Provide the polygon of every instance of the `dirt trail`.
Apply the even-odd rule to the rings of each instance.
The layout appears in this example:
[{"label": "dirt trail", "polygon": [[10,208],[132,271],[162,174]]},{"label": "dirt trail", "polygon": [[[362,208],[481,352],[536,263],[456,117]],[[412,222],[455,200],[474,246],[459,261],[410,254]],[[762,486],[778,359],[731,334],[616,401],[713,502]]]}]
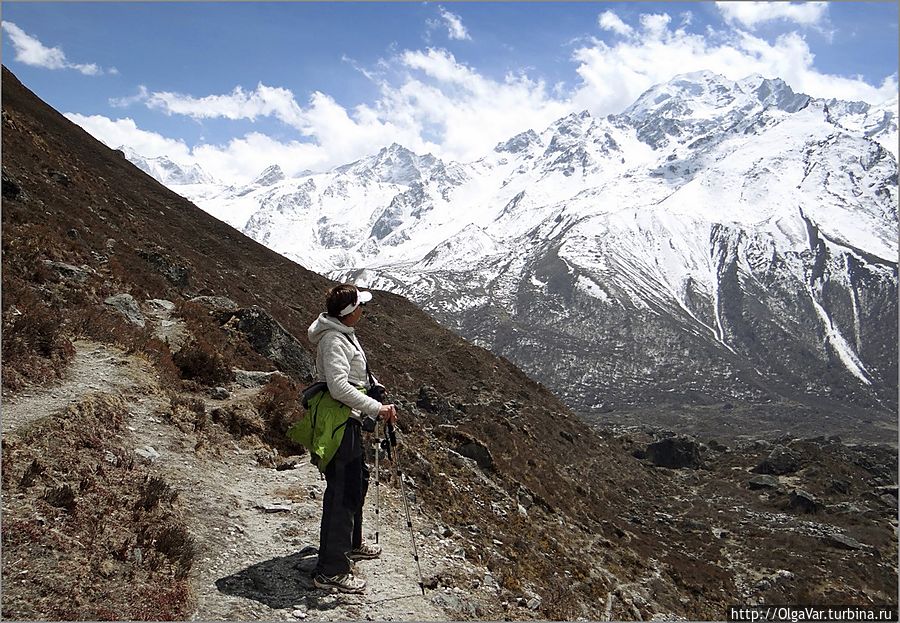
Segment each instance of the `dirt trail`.
[{"label": "dirt trail", "polygon": [[127,355],[122,351],[97,342],[84,340],[74,342],[76,354],[63,379],[51,387],[27,389],[9,397],[4,393],[2,407],[2,428],[6,431],[14,430],[32,421],[55,412],[79,400],[85,393],[98,392],[133,396],[148,390],[152,385],[155,376],[146,363],[138,357]]},{"label": "dirt trail", "polygon": [[[445,620],[454,618],[437,604],[457,604],[449,588],[421,595],[399,492],[382,483],[380,541],[385,551],[380,560],[358,562],[355,571],[369,582],[365,595],[337,595],[313,588],[306,570],[315,559],[301,556],[302,548],[317,544],[322,492],[326,486],[308,460],[298,457],[296,469],[280,471],[258,465],[259,447],[228,441],[218,457],[194,452],[195,436],[184,433],[162,416],[169,407],[169,396],[161,390],[149,365],[141,359],[100,343],[76,342],[77,353],[70,374],[56,387],[27,392],[3,404],[3,428],[8,431],[62,408],[91,392],[119,393],[127,397],[130,407],[127,425],[135,451],[153,463],[153,468],[179,493],[197,549],[192,576],[197,601],[192,620]],[[418,532],[419,553],[425,577],[467,564],[453,553],[459,549],[450,539],[425,538]],[[374,538],[374,485],[366,505],[366,535]],[[413,525],[430,533],[435,526],[413,510]],[[208,409],[224,403],[207,399]],[[234,396],[247,397],[243,389]]]}]

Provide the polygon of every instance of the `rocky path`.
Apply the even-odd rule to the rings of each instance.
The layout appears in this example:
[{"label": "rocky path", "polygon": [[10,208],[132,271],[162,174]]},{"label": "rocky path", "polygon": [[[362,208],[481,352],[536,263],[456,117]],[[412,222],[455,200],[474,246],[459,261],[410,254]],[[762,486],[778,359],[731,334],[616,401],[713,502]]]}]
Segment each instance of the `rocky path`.
[{"label": "rocky path", "polygon": [[28,389],[11,396],[4,394],[2,408],[2,430],[14,430],[34,420],[57,411],[78,400],[85,394],[93,392],[120,394],[130,397],[152,390],[154,376],[147,363],[138,357],[127,355],[122,351],[100,343],[85,340],[74,342],[76,353],[63,380],[50,387]]},{"label": "rocky path", "polygon": [[[229,440],[218,455],[194,452],[194,435],[183,433],[164,417],[171,398],[161,390],[148,363],[102,343],[76,342],[77,354],[68,376],[56,387],[31,391],[3,403],[3,429],[10,430],[47,415],[92,392],[119,393],[127,397],[130,408],[127,426],[136,453],[153,463],[153,467],[179,494],[197,550],[192,572],[196,598],[195,620],[445,620],[453,617],[441,605],[453,607],[461,603],[451,588],[438,589],[422,597],[399,491],[383,483],[381,489],[380,542],[385,550],[380,560],[358,562],[355,571],[369,582],[365,595],[331,594],[312,587],[307,570],[314,562],[314,557],[303,557],[302,549],[317,544],[322,492],[326,486],[313,466],[299,456],[295,469],[280,471],[258,465],[259,448]],[[413,525],[432,536],[429,540],[417,533],[422,570],[426,577],[467,566],[451,539],[437,538],[438,527],[417,514],[414,508]],[[374,485],[366,508],[366,535],[374,539]],[[480,578],[485,571],[465,568],[463,572]],[[223,403],[210,400],[209,408]]]},{"label": "rocky path", "polygon": [[[315,558],[302,556],[300,551],[317,544],[322,492],[325,485],[312,465],[301,459],[294,470],[278,471],[258,465],[256,450],[233,443],[218,459],[194,455],[191,440],[171,433],[172,426],[149,414],[133,419],[140,445],[149,445],[155,466],[179,493],[193,520],[188,524],[198,546],[194,568],[197,604],[194,620],[260,620],[308,618],[314,620],[441,620],[448,616],[420,593],[404,518],[400,516],[398,494],[382,486],[383,518],[379,537],[385,551],[381,560],[358,562],[356,571],[370,583],[365,595],[333,595],[313,588],[307,573]],[[371,534],[375,524],[366,527]],[[423,571],[435,572],[427,565]]]}]

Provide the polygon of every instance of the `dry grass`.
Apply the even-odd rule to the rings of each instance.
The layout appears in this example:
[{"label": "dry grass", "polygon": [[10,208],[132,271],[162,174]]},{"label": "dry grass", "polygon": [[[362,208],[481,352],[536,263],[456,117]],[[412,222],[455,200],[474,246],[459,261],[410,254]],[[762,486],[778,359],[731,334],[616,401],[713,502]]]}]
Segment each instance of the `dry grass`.
[{"label": "dry grass", "polygon": [[123,445],[119,437],[127,410],[121,399],[96,394],[18,433],[3,436],[3,555],[4,597],[2,611],[3,619],[98,620],[178,620],[188,616],[191,595],[187,575],[194,561],[194,544],[184,523],[176,495],[163,480],[153,476]]},{"label": "dry grass", "polygon": [[3,279],[3,310],[2,333],[3,365],[3,387],[13,390],[19,389],[31,382],[44,381],[59,378],[74,354],[74,349],[65,335],[56,313],[18,280]]},{"label": "dry grass", "polygon": [[202,338],[195,338],[176,353],[172,358],[173,362],[180,372],[182,378],[194,381],[202,385],[211,386],[222,385],[234,379],[230,367],[221,353],[209,342]]}]

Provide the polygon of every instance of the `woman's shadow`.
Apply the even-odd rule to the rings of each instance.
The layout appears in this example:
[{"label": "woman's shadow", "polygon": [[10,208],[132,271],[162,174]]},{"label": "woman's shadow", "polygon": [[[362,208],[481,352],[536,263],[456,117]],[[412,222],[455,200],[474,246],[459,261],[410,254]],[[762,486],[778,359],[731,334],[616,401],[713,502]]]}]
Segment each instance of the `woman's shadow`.
[{"label": "woman's shadow", "polygon": [[335,607],[339,602],[331,598],[327,598],[328,594],[316,588],[312,580],[312,573],[317,563],[317,547],[307,546],[298,552],[288,556],[274,558],[251,566],[231,575],[217,580],[215,584],[219,591],[227,595],[256,600],[274,609],[288,609],[299,603],[304,603],[311,609],[325,610]]}]

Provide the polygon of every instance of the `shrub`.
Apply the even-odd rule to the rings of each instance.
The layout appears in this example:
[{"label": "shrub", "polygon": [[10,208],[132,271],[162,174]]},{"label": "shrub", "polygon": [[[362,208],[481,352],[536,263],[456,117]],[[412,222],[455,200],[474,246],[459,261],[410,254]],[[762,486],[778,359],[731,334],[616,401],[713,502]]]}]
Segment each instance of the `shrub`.
[{"label": "shrub", "polygon": [[64,334],[58,313],[45,304],[28,288],[23,286],[16,280],[10,279],[3,282],[3,310],[2,333],[3,365],[3,385],[11,390],[19,389],[28,382],[43,381],[61,377],[66,366],[74,355],[74,347]]},{"label": "shrub", "polygon": [[275,375],[260,392],[257,398],[256,407],[265,424],[266,430],[264,441],[277,448],[285,450],[297,450],[293,443],[286,437],[286,433],[291,424],[301,415],[298,399],[300,388],[297,383],[285,377]]},{"label": "shrub", "polygon": [[196,381],[209,386],[217,385],[229,382],[233,379],[233,375],[221,353],[207,341],[202,338],[195,338],[173,356],[173,362],[180,371],[182,378]]}]

